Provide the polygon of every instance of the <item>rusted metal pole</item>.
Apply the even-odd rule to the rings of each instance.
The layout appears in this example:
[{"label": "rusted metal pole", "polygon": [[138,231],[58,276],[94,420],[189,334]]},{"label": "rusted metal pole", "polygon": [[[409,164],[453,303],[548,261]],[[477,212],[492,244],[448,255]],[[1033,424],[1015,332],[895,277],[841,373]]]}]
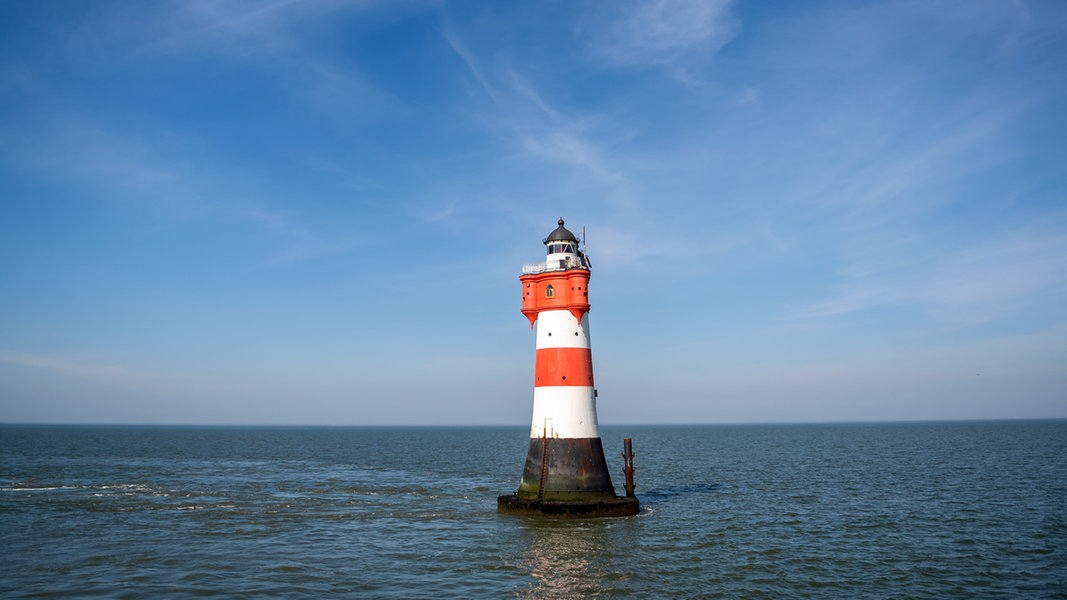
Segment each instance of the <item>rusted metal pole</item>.
[{"label": "rusted metal pole", "polygon": [[624,438],[624,450],[623,452],[624,464],[625,486],[626,496],[631,497],[635,496],[634,491],[635,487],[634,482],[634,472],[633,461],[634,455],[632,451],[632,447],[631,438]]},{"label": "rusted metal pole", "polygon": [[544,426],[543,437],[542,435],[543,444],[542,465],[539,485],[538,490],[538,501],[542,501],[544,497],[544,489],[548,467],[548,461],[549,451],[548,449],[549,439],[547,435],[547,420]]}]

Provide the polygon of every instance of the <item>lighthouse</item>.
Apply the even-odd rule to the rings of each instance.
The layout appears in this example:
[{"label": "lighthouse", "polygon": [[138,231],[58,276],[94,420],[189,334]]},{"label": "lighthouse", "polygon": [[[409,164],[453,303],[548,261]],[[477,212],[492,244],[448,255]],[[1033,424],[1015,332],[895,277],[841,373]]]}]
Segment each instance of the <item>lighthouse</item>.
[{"label": "lighthouse", "polygon": [[544,263],[524,265],[520,279],[522,294],[522,311],[535,331],[535,360],[533,409],[528,450],[520,484],[515,494],[498,497],[498,511],[502,513],[562,517],[592,517],[629,516],[637,513],[640,505],[632,493],[630,453],[625,451],[628,496],[616,497],[598,429],[596,409],[597,392],[594,384],[589,331],[589,283],[591,266],[575,235],[565,227],[561,217],[557,227],[543,240],[547,253]]}]

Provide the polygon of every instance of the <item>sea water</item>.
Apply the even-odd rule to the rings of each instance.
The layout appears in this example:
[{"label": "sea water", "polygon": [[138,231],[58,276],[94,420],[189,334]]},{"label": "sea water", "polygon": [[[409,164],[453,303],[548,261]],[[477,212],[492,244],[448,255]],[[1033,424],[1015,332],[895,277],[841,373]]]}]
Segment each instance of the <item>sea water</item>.
[{"label": "sea water", "polygon": [[622,437],[633,437],[640,514],[632,518],[556,521],[498,515],[495,496],[516,490],[527,448],[527,428],[296,428],[4,426],[0,436],[0,597],[103,598],[471,598],[1067,598],[1067,421],[640,427],[601,427],[615,484],[621,493]]}]

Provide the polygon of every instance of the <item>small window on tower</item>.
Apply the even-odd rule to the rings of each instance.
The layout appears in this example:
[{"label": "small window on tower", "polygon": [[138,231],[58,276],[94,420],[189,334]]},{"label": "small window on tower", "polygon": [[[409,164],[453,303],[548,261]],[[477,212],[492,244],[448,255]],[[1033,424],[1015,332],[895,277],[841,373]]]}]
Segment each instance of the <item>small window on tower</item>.
[{"label": "small window on tower", "polygon": [[552,285],[551,284],[546,287],[546,297],[553,297],[554,295],[554,289]]}]

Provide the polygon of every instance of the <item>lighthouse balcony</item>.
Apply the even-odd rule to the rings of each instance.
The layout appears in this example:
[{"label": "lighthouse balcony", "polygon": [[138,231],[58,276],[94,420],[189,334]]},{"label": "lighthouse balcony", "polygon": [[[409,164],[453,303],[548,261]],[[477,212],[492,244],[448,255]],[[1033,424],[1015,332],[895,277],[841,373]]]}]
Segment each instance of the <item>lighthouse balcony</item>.
[{"label": "lighthouse balcony", "polygon": [[572,269],[589,269],[590,267],[587,259],[583,257],[564,257],[557,259],[550,259],[542,263],[530,263],[522,265],[522,275],[528,275],[554,271],[562,271]]}]

